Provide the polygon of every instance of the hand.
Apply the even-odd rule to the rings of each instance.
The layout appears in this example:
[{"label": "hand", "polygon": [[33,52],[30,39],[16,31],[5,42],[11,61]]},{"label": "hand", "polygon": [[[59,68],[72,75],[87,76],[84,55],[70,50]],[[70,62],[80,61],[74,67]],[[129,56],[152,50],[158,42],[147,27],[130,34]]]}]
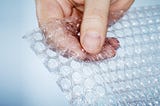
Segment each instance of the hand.
[{"label": "hand", "polygon": [[61,54],[68,57],[68,56],[72,56],[78,58],[82,60],[94,61],[112,57],[116,54],[116,50],[119,46],[119,41],[115,38],[106,38],[107,26],[112,24],[116,22],[118,19],[122,17],[124,12],[128,10],[131,5],[134,1],[135,0],[36,0],[37,10],[37,15],[40,28],[42,29],[45,35],[47,44],[53,49],[61,52]]}]

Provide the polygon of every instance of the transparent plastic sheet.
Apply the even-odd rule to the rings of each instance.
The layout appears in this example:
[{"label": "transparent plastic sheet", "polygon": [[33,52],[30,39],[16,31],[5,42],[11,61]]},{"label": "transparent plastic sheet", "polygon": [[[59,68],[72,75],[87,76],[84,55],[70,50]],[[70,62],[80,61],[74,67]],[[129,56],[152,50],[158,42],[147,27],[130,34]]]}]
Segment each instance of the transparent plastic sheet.
[{"label": "transparent plastic sheet", "polygon": [[130,9],[124,16],[123,18],[119,20],[116,24],[109,28],[107,36],[119,38],[118,39],[120,42],[120,47],[117,52],[116,56],[110,59],[105,60],[101,61],[88,63],[76,61],[71,58],[66,58],[60,55],[56,52],[49,49],[48,45],[45,43],[45,39],[43,34],[40,29],[35,30],[30,34],[23,37],[30,41],[31,47],[38,56],[40,56],[48,70],[52,73],[57,75],[57,83],[64,94],[69,101],[73,106],[137,106],[160,106],[160,11],[160,5],[156,6],[134,8]]}]

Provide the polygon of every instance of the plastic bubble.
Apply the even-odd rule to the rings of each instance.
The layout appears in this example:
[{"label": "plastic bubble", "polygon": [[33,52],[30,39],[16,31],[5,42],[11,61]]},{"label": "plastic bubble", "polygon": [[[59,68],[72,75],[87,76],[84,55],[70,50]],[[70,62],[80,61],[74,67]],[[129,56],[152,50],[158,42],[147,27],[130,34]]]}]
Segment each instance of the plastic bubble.
[{"label": "plastic bubble", "polygon": [[105,89],[101,86],[97,86],[95,90],[97,94],[97,95],[101,96],[101,97],[105,95]]},{"label": "plastic bubble", "polygon": [[47,65],[50,70],[54,70],[59,66],[59,62],[58,62],[54,59],[49,59],[47,63]]},{"label": "plastic bubble", "polygon": [[61,75],[65,76],[69,75],[72,71],[72,69],[68,66],[62,66],[60,69],[60,71]]},{"label": "plastic bubble", "polygon": [[70,80],[66,78],[62,78],[59,82],[60,86],[61,86],[62,90],[70,90],[71,86],[71,81]]},{"label": "plastic bubble", "polygon": [[73,92],[74,96],[79,96],[83,94],[83,88],[80,86],[78,85],[73,88]]},{"label": "plastic bubble", "polygon": [[72,79],[75,84],[80,84],[82,81],[82,77],[81,73],[77,72],[74,72],[72,75]]},{"label": "plastic bubble", "polygon": [[33,48],[37,53],[41,53],[46,49],[44,44],[40,42],[36,42],[33,46]]},{"label": "plastic bubble", "polygon": [[86,89],[92,89],[93,88],[95,84],[94,80],[93,80],[89,78],[84,81],[84,85]]}]

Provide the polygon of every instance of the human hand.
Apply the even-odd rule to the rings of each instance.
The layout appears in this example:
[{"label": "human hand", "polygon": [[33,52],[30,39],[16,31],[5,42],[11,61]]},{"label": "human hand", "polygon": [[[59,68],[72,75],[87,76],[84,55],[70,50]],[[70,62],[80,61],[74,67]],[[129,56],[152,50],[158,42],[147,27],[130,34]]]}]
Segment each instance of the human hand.
[{"label": "human hand", "polygon": [[61,54],[68,57],[72,56],[82,60],[94,61],[112,57],[116,54],[116,50],[119,46],[119,41],[115,38],[106,38],[107,26],[113,23],[123,16],[123,13],[128,10],[129,6],[130,7],[134,0],[36,0],[37,10],[37,15],[40,28],[42,29],[45,35],[47,44],[49,45],[51,49],[57,50],[61,52]]}]

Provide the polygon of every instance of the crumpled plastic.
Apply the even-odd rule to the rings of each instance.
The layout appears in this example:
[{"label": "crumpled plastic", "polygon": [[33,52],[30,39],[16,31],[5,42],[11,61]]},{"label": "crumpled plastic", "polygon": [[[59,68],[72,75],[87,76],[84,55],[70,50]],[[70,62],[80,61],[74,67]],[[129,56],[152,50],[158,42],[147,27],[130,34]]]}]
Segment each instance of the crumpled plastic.
[{"label": "crumpled plastic", "polygon": [[117,37],[120,43],[120,46],[115,57],[101,61],[92,62],[88,62],[78,61],[73,58],[68,58],[64,57],[57,52],[51,49],[46,42],[45,36],[41,29],[36,29],[31,33],[24,36],[30,43],[32,49],[36,54],[36,55],[41,57],[42,61],[48,70],[53,74],[57,75],[57,83],[62,91],[65,95],[69,102],[74,106],[160,106],[160,11],[160,5],[155,5],[157,6],[153,6],[134,8],[130,9],[118,22],[110,27],[107,34],[108,37]]}]

